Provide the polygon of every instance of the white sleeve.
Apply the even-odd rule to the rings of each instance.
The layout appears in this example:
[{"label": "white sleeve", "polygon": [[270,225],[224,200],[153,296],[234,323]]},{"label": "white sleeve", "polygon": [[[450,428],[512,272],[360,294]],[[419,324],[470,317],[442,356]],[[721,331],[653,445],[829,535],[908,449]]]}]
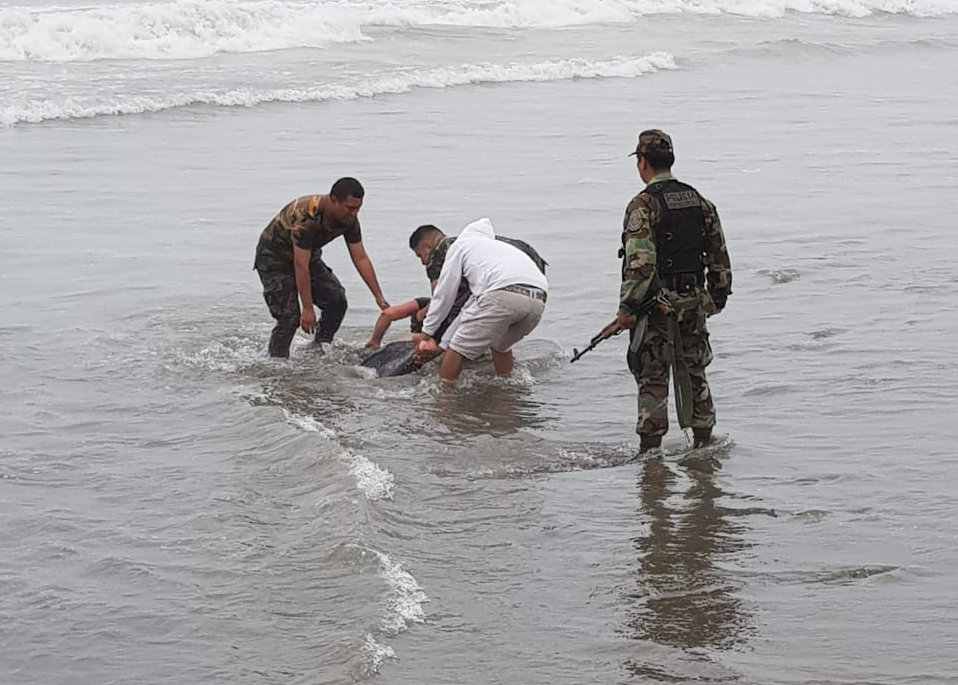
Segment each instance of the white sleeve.
[{"label": "white sleeve", "polygon": [[463,259],[462,241],[457,239],[448,250],[423,325],[423,332],[432,337],[445,319],[455,302],[462,279],[463,271],[462,267]]}]

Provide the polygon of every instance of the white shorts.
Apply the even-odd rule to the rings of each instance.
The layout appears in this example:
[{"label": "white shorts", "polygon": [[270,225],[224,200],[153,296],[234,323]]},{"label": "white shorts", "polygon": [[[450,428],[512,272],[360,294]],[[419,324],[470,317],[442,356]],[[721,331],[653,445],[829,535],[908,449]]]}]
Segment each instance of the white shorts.
[{"label": "white shorts", "polygon": [[463,307],[458,324],[449,342],[449,348],[470,360],[475,360],[491,348],[495,352],[508,352],[516,342],[527,336],[539,324],[546,303],[524,294],[500,290],[493,290],[471,300]]}]

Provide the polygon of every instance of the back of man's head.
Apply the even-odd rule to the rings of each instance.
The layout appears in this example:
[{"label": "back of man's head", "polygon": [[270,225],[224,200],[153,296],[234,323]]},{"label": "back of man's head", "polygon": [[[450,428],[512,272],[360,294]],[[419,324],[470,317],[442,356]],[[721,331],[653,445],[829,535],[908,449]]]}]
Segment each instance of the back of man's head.
[{"label": "back of man's head", "polygon": [[428,238],[435,236],[443,237],[445,235],[437,226],[430,224],[421,225],[412,232],[409,239],[409,248],[415,251],[418,246]]}]

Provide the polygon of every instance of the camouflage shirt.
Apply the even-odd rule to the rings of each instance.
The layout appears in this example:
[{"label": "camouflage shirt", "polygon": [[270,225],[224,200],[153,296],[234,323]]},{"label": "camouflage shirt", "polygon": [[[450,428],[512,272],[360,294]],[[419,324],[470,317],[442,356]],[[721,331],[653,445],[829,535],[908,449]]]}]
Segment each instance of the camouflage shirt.
[{"label": "camouflage shirt", "polygon": [[426,265],[425,265],[427,277],[430,281],[438,281],[448,250],[456,239],[455,236],[445,236],[432,248],[427,257]]},{"label": "camouflage shirt", "polygon": [[[622,279],[619,312],[626,315],[641,314],[642,302],[648,302],[658,284],[656,268],[656,247],[654,229],[661,217],[661,209],[656,198],[644,191],[633,198],[626,209],[622,237]],[[700,195],[705,219],[704,231],[705,249],[703,260],[705,268],[706,286],[704,290],[699,288],[690,296],[682,296],[671,291],[665,291],[665,295],[676,309],[685,309],[702,303],[710,313],[722,309],[731,291],[732,275],[724,235],[715,205]],[[669,172],[655,175],[649,184],[674,178]]]},{"label": "camouflage shirt", "polygon": [[[446,236],[435,245],[426,257],[426,274],[431,283],[438,281],[448,251],[456,238],[455,236]],[[462,279],[457,293],[453,310],[457,314],[465,302],[471,294],[468,282],[464,279]],[[450,314],[446,321],[451,321],[454,315]]]},{"label": "camouflage shirt", "polygon": [[356,220],[352,225],[331,226],[329,221],[325,220],[321,207],[321,195],[310,195],[297,198],[285,206],[271,221],[261,234],[260,239],[261,247],[269,252],[271,259],[292,267],[294,246],[309,250],[315,254],[325,245],[343,234],[347,243],[359,243],[362,239],[360,223]]}]

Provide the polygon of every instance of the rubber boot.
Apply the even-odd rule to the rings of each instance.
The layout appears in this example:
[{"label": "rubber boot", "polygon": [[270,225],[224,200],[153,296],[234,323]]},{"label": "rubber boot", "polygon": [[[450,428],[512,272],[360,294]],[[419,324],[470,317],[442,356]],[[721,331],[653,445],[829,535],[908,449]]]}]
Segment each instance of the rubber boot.
[{"label": "rubber boot", "polygon": [[661,446],[662,438],[661,436],[640,435],[640,448],[639,453],[642,454],[658,448]]},{"label": "rubber boot", "polygon": [[694,440],[693,444],[693,448],[699,448],[707,445],[711,442],[712,428],[693,428],[693,436]]}]

